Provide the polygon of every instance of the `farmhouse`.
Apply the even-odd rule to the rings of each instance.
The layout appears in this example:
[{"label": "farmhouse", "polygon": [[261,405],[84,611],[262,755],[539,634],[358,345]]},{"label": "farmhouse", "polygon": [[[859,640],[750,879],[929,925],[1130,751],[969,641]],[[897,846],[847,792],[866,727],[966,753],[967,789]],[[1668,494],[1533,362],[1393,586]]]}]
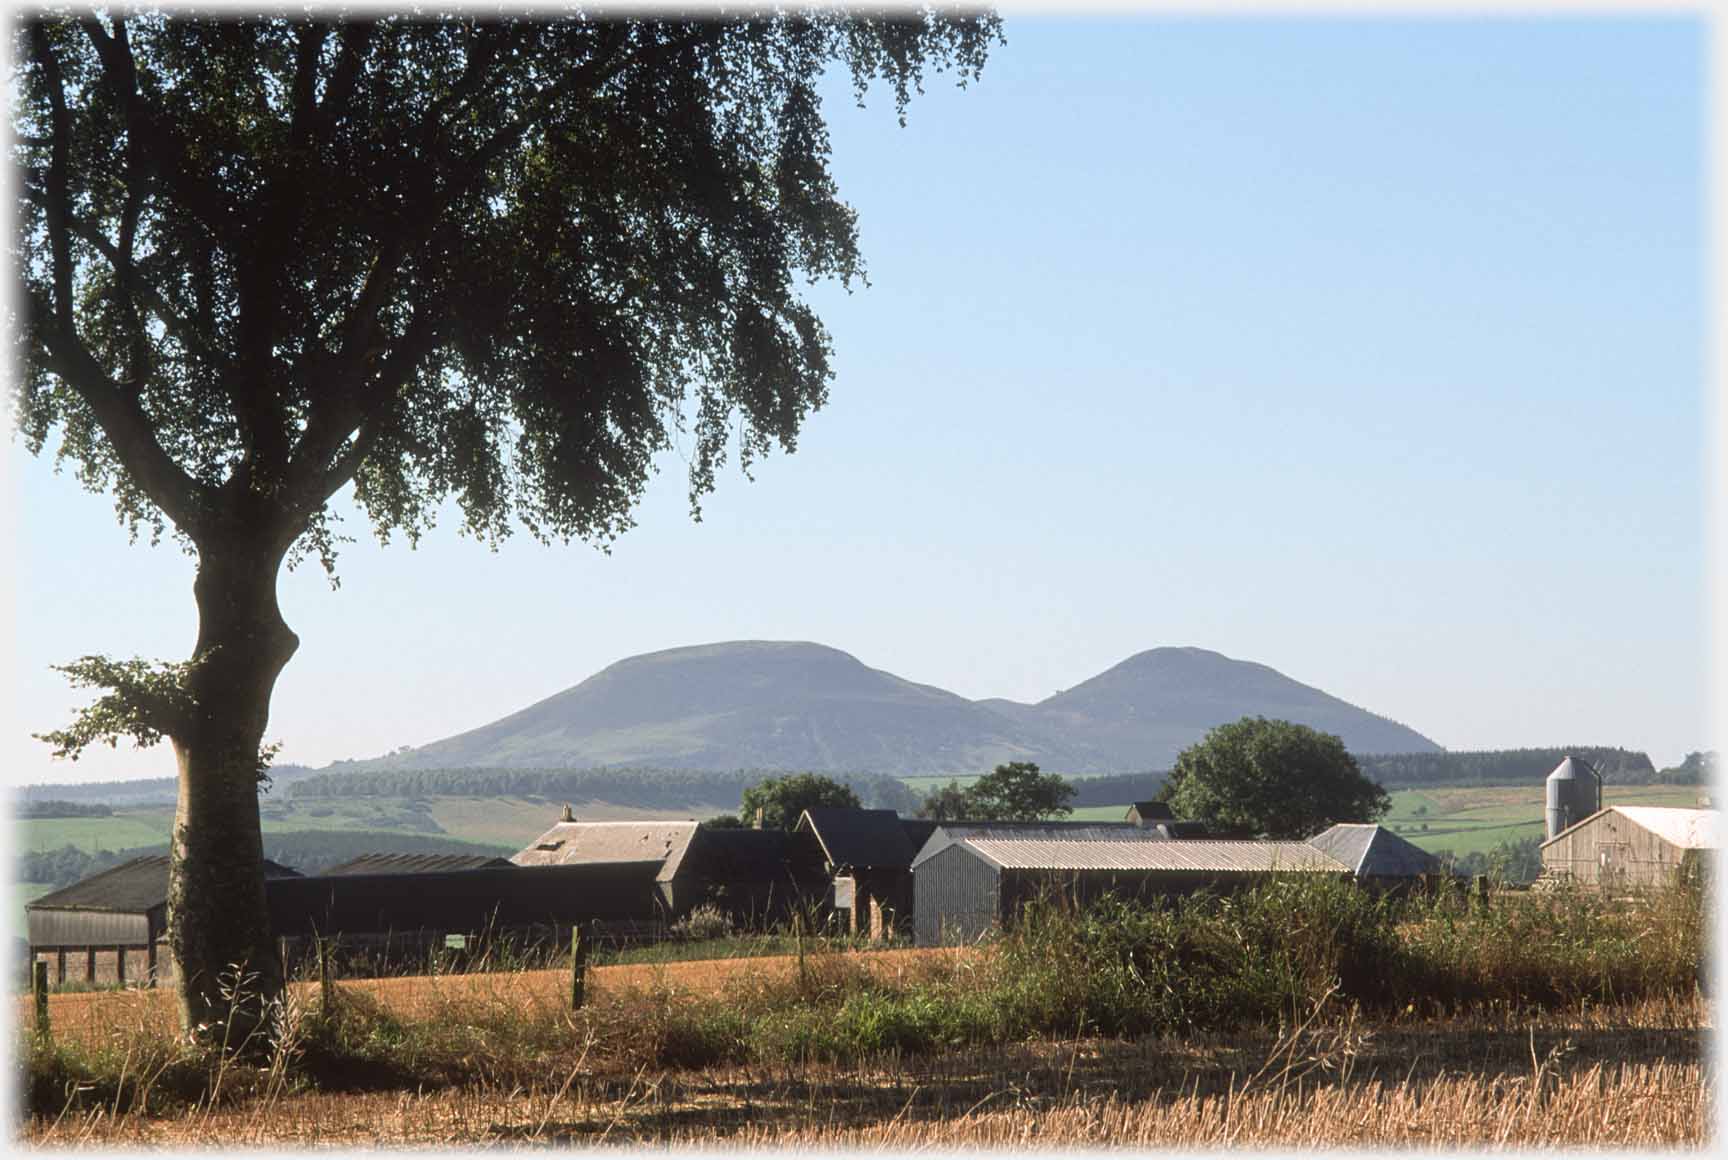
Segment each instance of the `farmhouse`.
[{"label": "farmhouse", "polygon": [[[41,897],[25,906],[30,959],[48,961],[52,982],[119,983],[165,979],[172,960],[158,951],[165,934],[169,868],[168,855],[138,857]],[[265,860],[265,878],[273,880],[299,878],[298,872]]]},{"label": "farmhouse", "polygon": [[1206,887],[1230,889],[1275,874],[1300,873],[1350,874],[1348,865],[1305,842],[1078,835],[1018,837],[1010,828],[945,834],[939,829],[914,864],[916,942],[922,947],[972,941],[992,928],[1010,923],[1027,901],[1051,893],[1082,904],[1110,892],[1136,899],[1178,895]]},{"label": "farmhouse", "polygon": [[1543,877],[1605,890],[1632,891],[1662,887],[1684,878],[1712,874],[1718,848],[1718,810],[1619,805],[1601,809],[1552,837],[1542,845]]}]

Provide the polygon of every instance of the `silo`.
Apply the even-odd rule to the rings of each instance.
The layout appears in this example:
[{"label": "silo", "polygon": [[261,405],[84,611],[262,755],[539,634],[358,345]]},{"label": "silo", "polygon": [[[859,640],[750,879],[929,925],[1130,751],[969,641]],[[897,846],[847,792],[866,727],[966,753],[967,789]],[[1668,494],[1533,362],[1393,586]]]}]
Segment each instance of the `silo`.
[{"label": "silo", "polygon": [[1600,808],[1600,777],[1583,759],[1576,760],[1568,754],[1546,779],[1546,838],[1550,839],[1588,817]]}]

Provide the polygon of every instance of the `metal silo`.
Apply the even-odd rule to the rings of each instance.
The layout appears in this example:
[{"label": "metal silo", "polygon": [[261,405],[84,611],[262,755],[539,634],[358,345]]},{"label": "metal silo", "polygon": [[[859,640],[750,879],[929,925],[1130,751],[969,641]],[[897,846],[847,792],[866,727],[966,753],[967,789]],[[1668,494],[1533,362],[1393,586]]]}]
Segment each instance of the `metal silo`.
[{"label": "metal silo", "polygon": [[1546,779],[1546,839],[1552,839],[1562,832],[1593,814],[1600,808],[1601,782],[1599,774],[1586,762],[1567,755]]}]

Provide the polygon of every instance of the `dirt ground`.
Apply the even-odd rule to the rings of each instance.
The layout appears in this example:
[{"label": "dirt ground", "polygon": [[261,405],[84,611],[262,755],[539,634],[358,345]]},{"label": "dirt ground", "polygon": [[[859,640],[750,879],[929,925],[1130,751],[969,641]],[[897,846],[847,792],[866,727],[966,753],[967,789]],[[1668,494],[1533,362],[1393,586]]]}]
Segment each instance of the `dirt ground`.
[{"label": "dirt ground", "polygon": [[[567,969],[482,974],[422,976],[340,981],[340,989],[366,991],[403,1016],[437,1011],[456,1001],[503,1001],[525,1005],[569,1003],[571,978]],[[789,978],[797,969],[796,955],[595,967],[589,972],[589,994],[658,991],[690,995],[717,993],[738,978]],[[94,1044],[116,1032],[129,1032],[142,1026],[171,1031],[175,1021],[172,989],[132,989],[49,995],[50,1023],[54,1036]],[[829,955],[853,960],[888,978],[911,969],[925,970],[946,962],[955,962],[972,952],[955,948],[916,948]],[[30,997],[25,995],[18,1004],[20,1022],[27,1027],[34,1018]],[[316,994],[316,984],[294,984],[295,993],[310,1001]]]}]

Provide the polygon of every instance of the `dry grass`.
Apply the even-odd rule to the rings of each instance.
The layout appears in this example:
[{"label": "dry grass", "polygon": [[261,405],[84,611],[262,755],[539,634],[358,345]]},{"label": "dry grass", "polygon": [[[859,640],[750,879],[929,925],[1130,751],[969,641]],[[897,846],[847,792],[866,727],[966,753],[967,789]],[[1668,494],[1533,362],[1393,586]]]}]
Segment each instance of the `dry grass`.
[{"label": "dry grass", "polygon": [[1196,1035],[1125,1042],[1092,1039],[964,1050],[929,1058],[883,1057],[865,1066],[739,1066],[695,1072],[616,1072],[583,1055],[532,1083],[478,1083],[427,1093],[287,1093],[163,1117],[129,1115],[106,1109],[26,1125],[24,1142],[46,1147],[445,1146],[619,1143],[762,1148],[1087,1147],[1492,1147],[1703,1148],[1711,1122],[1710,1076],[1703,1057],[1710,1012],[1702,1002],[1670,999],[1527,1016],[1510,1011],[1485,1011],[1464,1019],[1361,1024],[1346,1013],[1285,1034]]}]

